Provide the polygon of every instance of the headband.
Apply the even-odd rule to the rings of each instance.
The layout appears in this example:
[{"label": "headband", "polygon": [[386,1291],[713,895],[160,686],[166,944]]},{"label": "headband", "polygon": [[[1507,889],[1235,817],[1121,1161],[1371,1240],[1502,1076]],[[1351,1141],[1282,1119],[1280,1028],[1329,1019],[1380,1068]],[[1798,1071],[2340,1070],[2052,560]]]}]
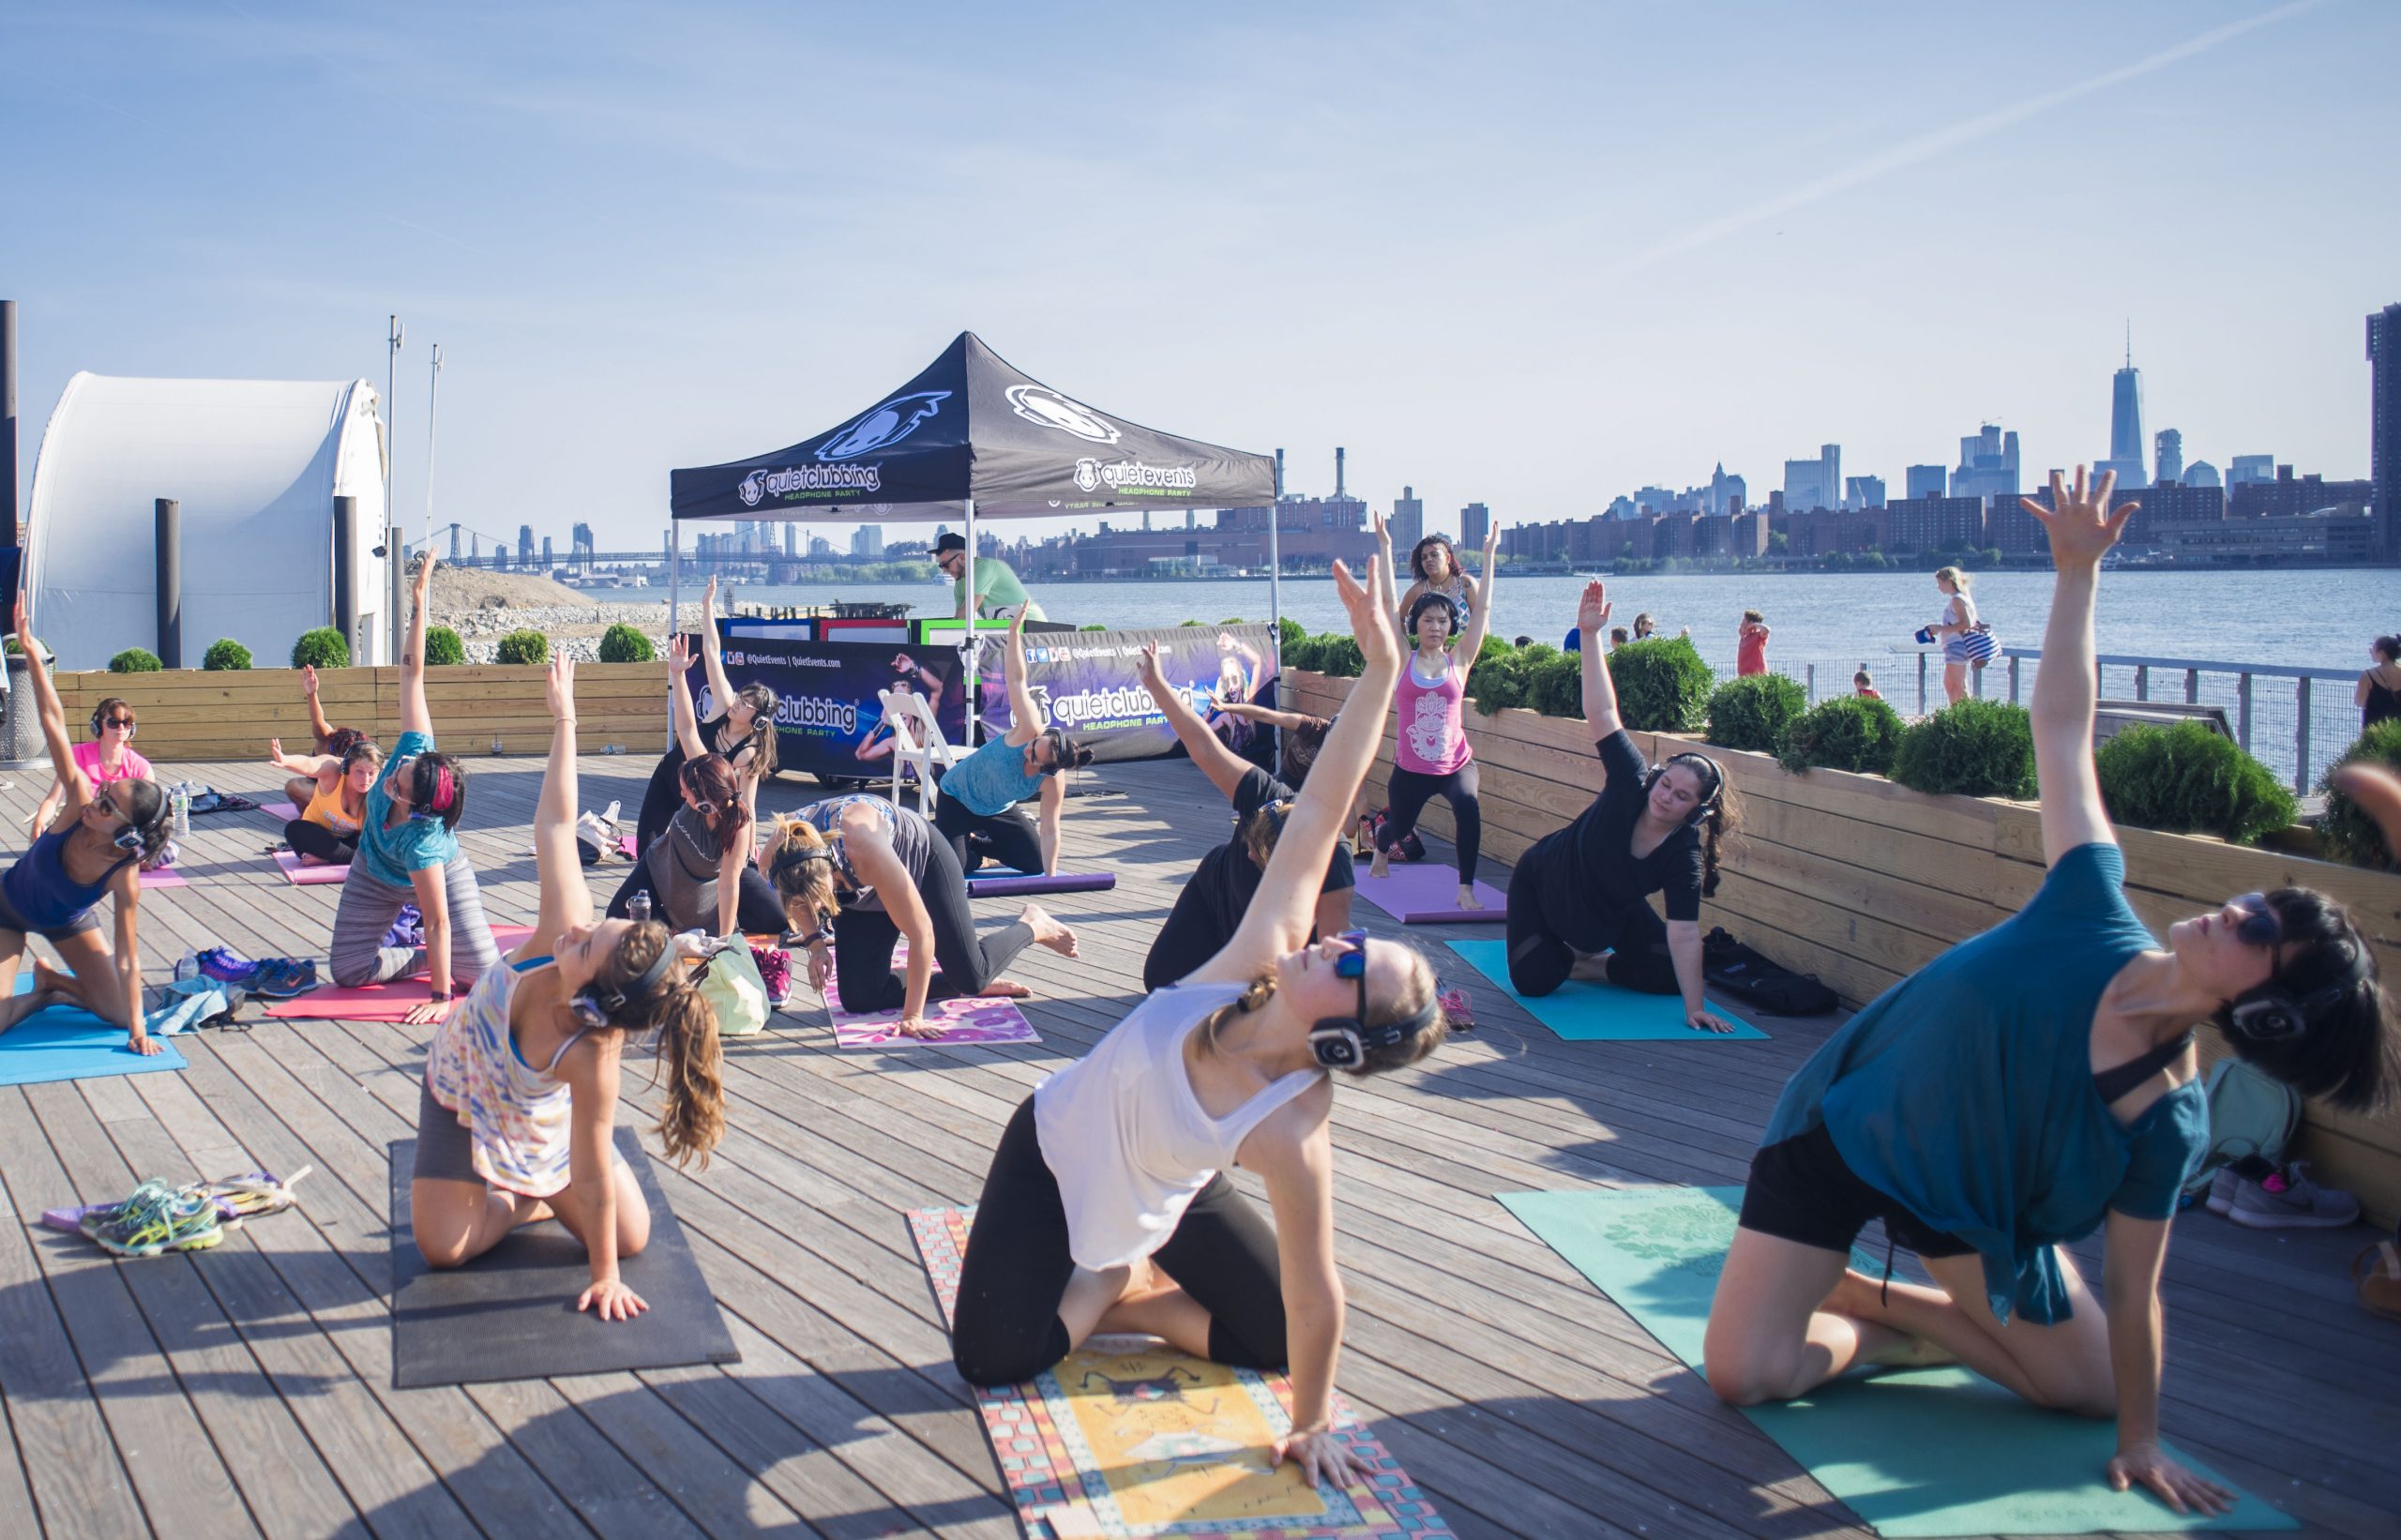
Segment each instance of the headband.
[{"label": "headband", "polygon": [[788,870],[812,861],[824,861],[831,865],[832,853],[825,849],[791,848],[778,854],[771,866],[771,875],[779,876]]}]

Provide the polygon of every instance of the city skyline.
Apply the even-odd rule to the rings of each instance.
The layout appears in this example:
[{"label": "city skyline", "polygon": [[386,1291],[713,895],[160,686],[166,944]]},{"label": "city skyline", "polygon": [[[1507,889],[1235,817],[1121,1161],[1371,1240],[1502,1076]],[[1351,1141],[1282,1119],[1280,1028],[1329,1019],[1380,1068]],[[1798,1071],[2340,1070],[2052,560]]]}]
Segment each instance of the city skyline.
[{"label": "city skyline", "polygon": [[[664,521],[667,470],[750,455],[848,420],[960,328],[1100,409],[1255,451],[1287,445],[1320,492],[1336,442],[1380,506],[1412,484],[1441,528],[1470,500],[1534,516],[1720,463],[1748,476],[1755,503],[1821,443],[1891,486],[1981,421],[2020,432],[2032,468],[2100,458],[2095,389],[2136,332],[2149,426],[2180,429],[2189,462],[2261,449],[2338,478],[2369,471],[2358,315],[2385,302],[2401,209],[2372,195],[2401,113],[2378,69],[2401,46],[2401,12],[2356,3],[2029,7],[1998,30],[1982,12],[1829,18],[1792,8],[1749,7],[1737,24],[1654,7],[1528,7],[1503,29],[1445,6],[1229,7],[1200,19],[1130,14],[1110,42],[1170,72],[1095,72],[1072,94],[1022,89],[1090,50],[1088,19],[1063,8],[810,16],[722,3],[622,28],[589,28],[565,8],[201,14],[158,1],[22,11],[0,24],[0,125],[44,150],[20,167],[0,266],[21,309],[25,476],[44,421],[71,373],[385,381],[386,315],[407,324],[396,407],[396,510],[413,533],[426,527],[428,346],[444,343],[438,496],[430,517],[509,532],[526,509],[573,509],[612,548],[648,547]],[[2143,166],[2150,206],[2209,214],[2136,221],[2101,245],[2058,239],[2098,164]],[[1203,201],[1211,218],[1092,239],[1105,198],[1168,180]],[[723,87],[729,59],[758,78],[807,82],[808,104]],[[1406,231],[1395,252],[1362,261],[1350,229]],[[1796,99],[1794,78],[1860,83]]]}]

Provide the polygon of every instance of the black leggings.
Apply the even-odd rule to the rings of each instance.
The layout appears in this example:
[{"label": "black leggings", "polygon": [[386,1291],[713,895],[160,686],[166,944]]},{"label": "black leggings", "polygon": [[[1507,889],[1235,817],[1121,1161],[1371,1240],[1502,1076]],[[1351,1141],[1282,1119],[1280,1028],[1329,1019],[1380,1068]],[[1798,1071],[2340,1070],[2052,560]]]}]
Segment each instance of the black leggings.
[{"label": "black leggings", "polygon": [[1457,865],[1462,885],[1473,882],[1479,859],[1481,828],[1478,765],[1473,760],[1447,775],[1428,775],[1395,766],[1387,784],[1388,816],[1378,835],[1379,846],[1387,855],[1413,832],[1419,816],[1427,803],[1438,793],[1447,800],[1455,817]]},{"label": "black leggings", "polygon": [[[1019,920],[979,938],[975,931],[962,872],[945,842],[930,841],[919,895],[933,923],[936,972],[929,999],[978,995],[1033,941],[1033,928]],[[844,908],[833,922],[838,996],[846,1012],[866,1013],[901,1008],[905,1003],[905,978],[893,971],[892,959],[901,932],[883,910]]]},{"label": "black leggings", "polygon": [[637,857],[648,850],[652,842],[661,837],[677,808],[683,805],[680,785],[680,772],[686,757],[680,744],[672,742],[657,763],[646,786],[637,818],[635,849]]},{"label": "black leggings", "polygon": [[288,821],[284,830],[285,840],[295,853],[330,864],[347,865],[354,859],[358,843],[359,834],[339,835],[323,824],[303,819]]},{"label": "black leggings", "polygon": [[[1543,997],[1554,992],[1569,976],[1578,950],[1562,938],[1545,912],[1539,859],[1531,853],[1516,866],[1509,887],[1506,921],[1506,954],[1512,989],[1522,997]],[[1606,974],[1611,984],[1638,992],[1666,995],[1680,992],[1663,921],[1645,901],[1605,920],[1592,951],[1610,950]]]},{"label": "black leggings", "polygon": [[[932,824],[949,845],[963,873],[972,873],[983,863],[986,851],[997,862],[1027,874],[1041,874],[1044,869],[1038,826],[1016,805],[992,815],[978,814],[955,796],[939,797]],[[982,834],[988,842],[983,853],[970,846],[970,836]]]},{"label": "black leggings", "polygon": [[[1057,1312],[1075,1269],[1061,1192],[1039,1147],[1033,1097],[1027,1097],[1007,1125],[988,1176],[961,1264],[953,1327],[954,1364],[964,1380],[979,1387],[1030,1381],[1070,1351],[1067,1329]],[[1271,1226],[1219,1173],[1197,1195],[1152,1261],[1210,1314],[1209,1358],[1219,1363],[1263,1369],[1281,1369],[1288,1360],[1276,1238]]]},{"label": "black leggings", "polygon": [[[744,933],[782,934],[790,926],[780,897],[769,880],[753,866],[746,864],[741,872],[735,921],[737,929]],[[670,915],[657,905],[653,875],[646,861],[637,860],[630,874],[608,905],[606,913],[609,918],[627,918],[631,899],[639,893],[653,894],[654,917],[675,930],[698,928],[715,935],[717,918],[714,906],[702,915]]]}]

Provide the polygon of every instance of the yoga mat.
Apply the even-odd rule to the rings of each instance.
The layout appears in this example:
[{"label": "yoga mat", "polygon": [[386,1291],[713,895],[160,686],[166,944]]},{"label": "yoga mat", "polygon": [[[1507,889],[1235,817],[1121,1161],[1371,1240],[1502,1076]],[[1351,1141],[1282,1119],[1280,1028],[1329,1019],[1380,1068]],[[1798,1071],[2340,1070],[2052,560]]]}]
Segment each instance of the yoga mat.
[{"label": "yoga mat", "polygon": [[[1291,1463],[1269,1469],[1266,1447],[1290,1427],[1288,1380],[1190,1358],[1144,1337],[1096,1337],[1029,1384],[976,1391],[977,1406],[1026,1532],[1058,1538],[1200,1535],[1317,1540],[1450,1536],[1454,1532],[1378,1439],[1336,1396],[1333,1434],[1373,1470],[1373,1477],[1349,1488],[1308,1486]],[[952,1319],[972,1210],[929,1209],[909,1213],[910,1224],[946,1323]]]},{"label": "yoga mat", "polygon": [[299,819],[302,815],[301,809],[290,801],[276,801],[263,804],[261,810],[273,818],[288,823]]},{"label": "yoga mat", "polygon": [[1570,979],[1549,997],[1524,998],[1510,987],[1504,940],[1451,941],[1446,944],[1563,1040],[1576,1041],[1698,1040],[1701,1041],[1764,1040],[1768,1035],[1716,1002],[1709,1002],[1710,1011],[1735,1028],[1729,1034],[1694,1030],[1685,1023],[1681,996],[1643,994],[1602,982]]},{"label": "yoga mat", "polygon": [[1102,873],[1043,875],[1013,872],[1005,875],[967,878],[967,886],[971,898],[1004,896],[1030,896],[1114,889],[1116,879],[1113,874]]},{"label": "yoga mat", "polygon": [[1457,907],[1458,875],[1456,867],[1399,862],[1390,867],[1388,876],[1378,880],[1362,868],[1356,879],[1357,895],[1405,925],[1441,923],[1504,923],[1506,896],[1478,879],[1473,890],[1485,907],[1474,911]]},{"label": "yoga mat", "polygon": [[411,1227],[410,1190],[416,1140],[404,1139],[390,1145],[390,1217],[393,1259],[392,1351],[395,1389],[496,1381],[739,1361],[739,1353],[633,1129],[615,1128],[616,1150],[631,1169],[651,1211],[651,1234],[642,1253],[620,1261],[620,1276],[651,1308],[629,1321],[605,1321],[574,1306],[592,1276],[586,1249],[555,1220],[520,1228],[491,1251],[458,1269],[432,1270],[417,1252]]},{"label": "yoga mat", "polygon": [[896,1030],[902,1012],[896,1010],[867,1014],[853,1014],[843,1011],[835,997],[826,1001],[838,1049],[898,1048],[929,1045],[1035,1043],[1041,1040],[1013,999],[969,997],[929,1001],[925,1014],[929,1021],[944,1029],[939,1038],[911,1038]]},{"label": "yoga mat", "polygon": [[298,853],[286,850],[274,853],[273,861],[287,882],[298,885],[311,885],[340,883],[346,880],[349,869],[348,864],[304,865]]},{"label": "yoga mat", "polygon": [[[156,1055],[136,1054],[127,1045],[127,1032],[80,1006],[62,1004],[48,1006],[0,1034],[0,1085],[25,1084],[186,1069],[189,1062],[172,1043],[161,1037],[162,1051]],[[30,993],[33,984],[29,959],[22,960],[14,993]]]},{"label": "yoga mat", "polygon": [[[252,996],[268,1018],[278,1019],[339,1019],[399,1023],[426,998],[414,983],[424,976],[421,969],[400,981],[350,988],[328,984],[287,1000]],[[491,926],[492,938],[503,958],[532,933],[530,926]]]},{"label": "yoga mat", "polygon": [[[2103,1473],[2117,1446],[2114,1424],[2036,1409],[1970,1370],[1955,1366],[1850,1375],[1793,1402],[1745,1410],[1745,1414],[1838,1499],[1881,1534],[1899,1537],[2299,1528],[2295,1520],[2245,1493],[2230,1514],[2216,1518],[2179,1516],[2146,1492],[2113,1493]],[[1525,1225],[1688,1366],[1699,1371],[1711,1298],[1735,1230],[1742,1188],[1729,1187],[1504,1193],[1499,1198]],[[2224,1480],[2187,1454],[2170,1449],[2172,1457],[2212,1479]],[[1873,1276],[1880,1265],[1855,1250],[1851,1265]]]},{"label": "yoga mat", "polygon": [[139,884],[144,888],[165,888],[188,885],[188,879],[174,866],[138,872]]},{"label": "yoga mat", "polygon": [[[631,835],[620,836],[616,843],[617,853],[625,858],[631,861],[635,856],[635,837]],[[530,845],[522,849],[521,854],[531,857],[538,854],[537,847]]]}]

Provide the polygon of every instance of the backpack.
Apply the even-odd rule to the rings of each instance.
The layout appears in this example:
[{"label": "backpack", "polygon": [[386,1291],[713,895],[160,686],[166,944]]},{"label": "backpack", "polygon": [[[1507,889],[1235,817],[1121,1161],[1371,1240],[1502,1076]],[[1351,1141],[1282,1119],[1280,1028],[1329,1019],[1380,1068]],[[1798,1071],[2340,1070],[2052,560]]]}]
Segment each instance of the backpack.
[{"label": "backpack", "polygon": [[2219,1169],[2253,1154],[2273,1164],[2281,1164],[2302,1117],[2303,1103],[2298,1092],[2237,1057],[2227,1057],[2211,1067],[2205,1082],[2210,1140],[2196,1171],[2183,1186],[2188,1195],[2205,1190]]},{"label": "backpack", "polygon": [[[1388,853],[1388,859],[1406,862],[1423,861],[1426,857],[1426,849],[1420,837],[1412,829]],[[1366,814],[1370,845],[1381,846],[1383,831],[1390,819],[1389,806]]]},{"label": "backpack", "polygon": [[1801,974],[1778,965],[1719,928],[1713,928],[1704,940],[1704,972],[1707,982],[1777,1015],[1793,1016],[1823,1014],[1836,1009],[1839,997],[1813,975]]}]

